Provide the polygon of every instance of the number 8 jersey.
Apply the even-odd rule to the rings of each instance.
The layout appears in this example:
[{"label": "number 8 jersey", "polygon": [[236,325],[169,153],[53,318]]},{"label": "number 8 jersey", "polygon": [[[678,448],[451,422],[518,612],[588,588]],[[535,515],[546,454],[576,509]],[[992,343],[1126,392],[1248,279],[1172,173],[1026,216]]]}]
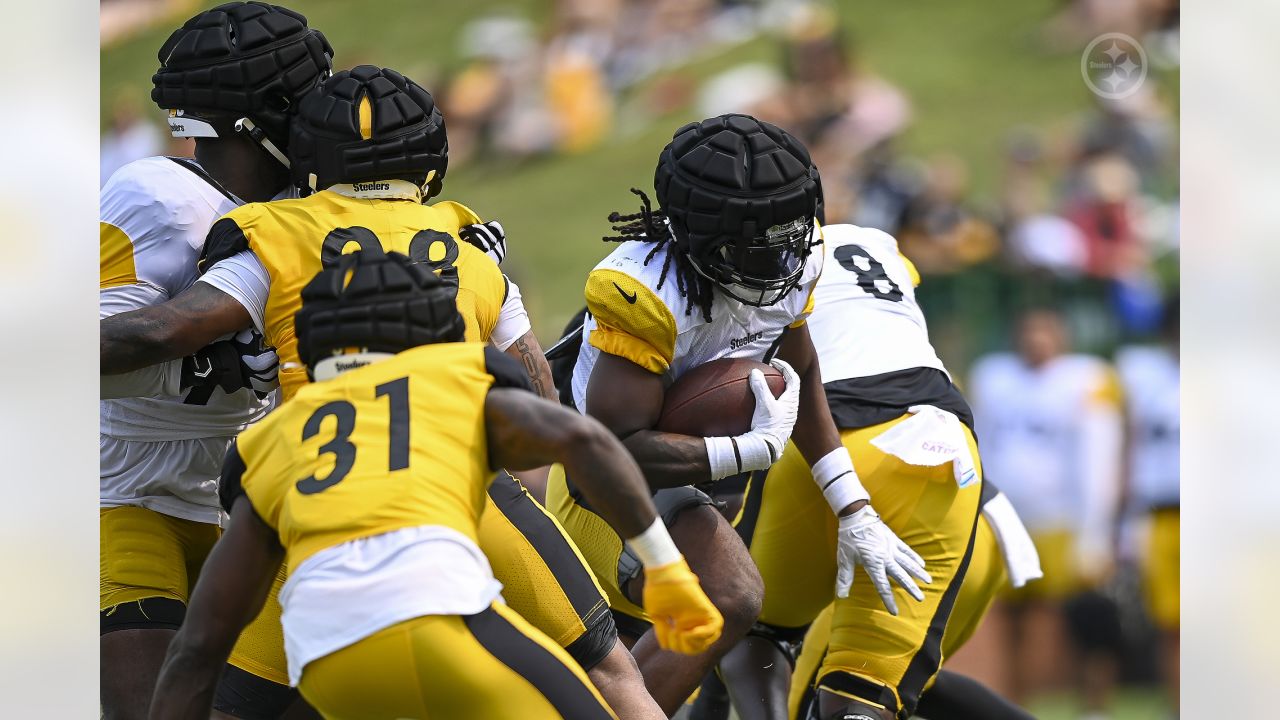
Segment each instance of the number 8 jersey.
[{"label": "number 8 jersey", "polygon": [[[344,253],[357,250],[394,251],[433,265],[442,278],[457,288],[457,308],[466,322],[467,341],[490,341],[503,350],[531,328],[515,287],[509,284],[495,263],[481,251],[458,238],[460,228],[481,221],[471,210],[460,204],[446,201],[430,205],[420,205],[416,188],[406,181],[391,181],[364,184],[379,187],[373,191],[343,184],[301,199],[249,204],[233,210],[215,223],[209,234],[200,268],[209,272],[200,278],[240,300],[281,361],[280,382],[283,399],[288,400],[308,379],[297,353],[294,317],[301,305],[300,290],[328,263]],[[517,305],[519,312],[506,312],[508,303]]]}]

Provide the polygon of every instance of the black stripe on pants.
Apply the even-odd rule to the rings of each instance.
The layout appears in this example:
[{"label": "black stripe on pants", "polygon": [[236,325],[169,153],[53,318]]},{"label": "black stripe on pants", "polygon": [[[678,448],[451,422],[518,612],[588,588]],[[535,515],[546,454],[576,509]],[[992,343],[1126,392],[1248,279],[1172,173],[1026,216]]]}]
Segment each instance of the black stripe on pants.
[{"label": "black stripe on pants", "polygon": [[464,622],[478,642],[496,658],[532,684],[555,708],[562,717],[572,720],[613,720],[610,712],[580,679],[559,659],[514,626],[491,608],[478,614],[464,617]]}]

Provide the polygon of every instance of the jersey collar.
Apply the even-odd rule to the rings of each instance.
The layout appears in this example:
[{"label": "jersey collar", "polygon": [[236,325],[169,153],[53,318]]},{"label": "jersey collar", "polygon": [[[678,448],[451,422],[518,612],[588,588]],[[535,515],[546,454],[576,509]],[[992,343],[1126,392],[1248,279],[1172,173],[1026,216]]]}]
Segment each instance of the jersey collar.
[{"label": "jersey collar", "polygon": [[325,190],[351,198],[362,199],[391,199],[410,200],[421,203],[422,197],[422,190],[410,181],[393,179],[362,182],[347,184],[337,184],[330,186]]}]

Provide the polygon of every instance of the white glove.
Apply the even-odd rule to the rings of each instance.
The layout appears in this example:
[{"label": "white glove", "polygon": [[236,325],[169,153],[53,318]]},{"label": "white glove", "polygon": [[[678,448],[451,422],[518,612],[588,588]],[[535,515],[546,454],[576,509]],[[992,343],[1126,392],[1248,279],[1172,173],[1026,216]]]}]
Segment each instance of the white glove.
[{"label": "white glove", "polygon": [[766,469],[779,459],[790,438],[798,413],[800,378],[789,364],[777,358],[769,363],[782,373],[785,384],[784,392],[775,399],[761,370],[751,370],[748,381],[755,398],[755,407],[749,432],[735,437],[706,437],[712,481],[749,471]]},{"label": "white glove", "polygon": [[889,579],[893,579],[919,602],[925,597],[911,577],[930,585],[932,577],[925,571],[923,559],[895,535],[868,504],[850,515],[840,518],[838,530],[836,595],[840,598],[847,598],[855,575],[854,566],[863,566],[887,610],[896,617],[898,613]]},{"label": "white glove", "polygon": [[279,359],[274,349],[266,344],[264,337],[254,329],[246,329],[238,332],[232,341],[239,353],[243,385],[263,398],[279,386],[278,374],[279,370]]},{"label": "white glove", "polygon": [[463,240],[484,252],[499,265],[507,255],[505,232],[503,227],[497,220],[484,223],[468,225],[458,229],[459,237]]}]

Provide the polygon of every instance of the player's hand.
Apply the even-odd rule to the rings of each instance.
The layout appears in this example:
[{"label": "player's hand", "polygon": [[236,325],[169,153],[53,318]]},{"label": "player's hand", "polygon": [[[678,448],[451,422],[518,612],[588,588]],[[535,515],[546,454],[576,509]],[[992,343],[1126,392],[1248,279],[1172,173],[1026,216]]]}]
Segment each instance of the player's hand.
[{"label": "player's hand", "polygon": [[[254,330],[243,330],[230,338],[213,342],[182,361],[181,388],[190,390],[186,401],[201,404],[206,401],[213,388],[217,387],[229,394],[242,389],[250,389],[263,398],[278,386],[279,359],[274,350],[265,344],[263,337]],[[192,398],[203,397],[203,402]]]},{"label": "player's hand", "polygon": [[645,582],[643,594],[643,607],[652,619],[657,641],[661,648],[686,655],[699,654],[711,646],[722,635],[723,617],[703,592],[696,576],[681,556],[677,561],[645,570]]},{"label": "player's hand", "polygon": [[501,224],[497,220],[484,223],[468,225],[459,229],[459,237],[469,244],[484,252],[497,263],[501,264],[507,254],[505,232]]},{"label": "player's hand", "polygon": [[755,397],[755,403],[750,434],[760,436],[769,447],[771,461],[775,462],[781,455],[791,435],[798,413],[800,378],[787,362],[776,359],[770,363],[783,374],[785,388],[781,396],[775,398],[760,370],[752,370],[749,376],[749,384]]},{"label": "player's hand", "polygon": [[837,557],[838,563],[836,587],[837,597],[844,598],[848,596],[855,575],[855,566],[863,566],[886,608],[894,616],[898,611],[889,579],[896,581],[918,602],[925,598],[913,578],[930,585],[932,579],[925,569],[923,559],[902,541],[880,518],[869,504],[854,513],[839,518]]}]

